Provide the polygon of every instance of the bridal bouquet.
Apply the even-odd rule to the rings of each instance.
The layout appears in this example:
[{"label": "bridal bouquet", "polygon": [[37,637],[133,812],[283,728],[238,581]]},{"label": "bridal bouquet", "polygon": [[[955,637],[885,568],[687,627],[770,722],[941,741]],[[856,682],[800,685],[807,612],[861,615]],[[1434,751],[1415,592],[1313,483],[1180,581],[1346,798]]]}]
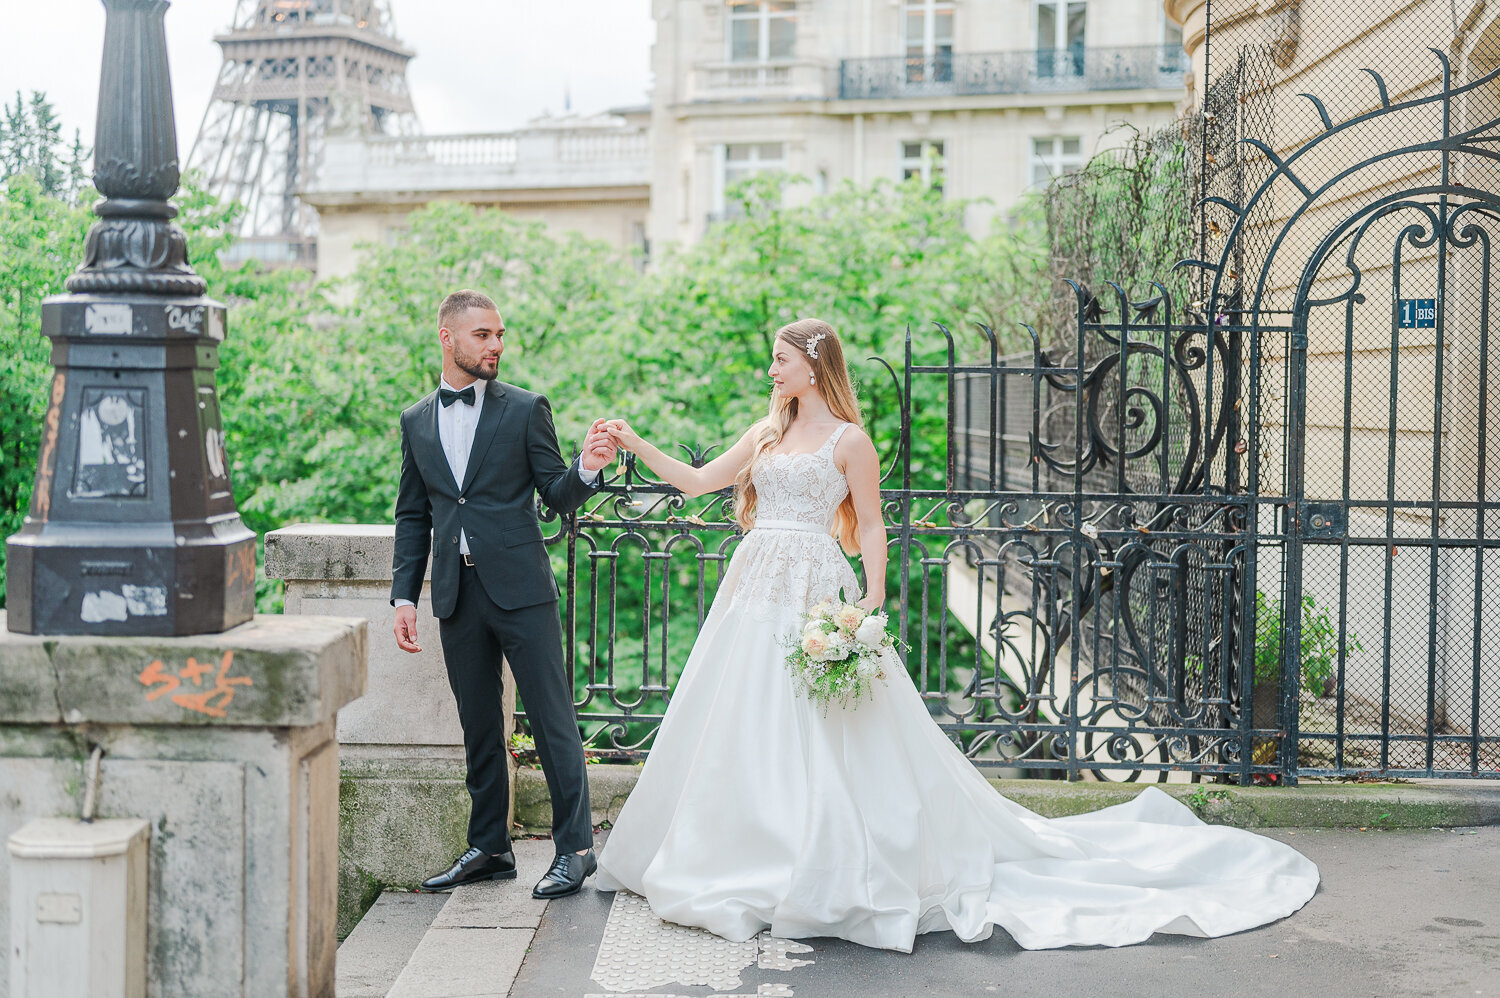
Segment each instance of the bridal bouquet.
[{"label": "bridal bouquet", "polygon": [[826,600],[812,608],[786,659],[798,688],[822,706],[825,714],[833,701],[848,709],[869,692],[873,681],[886,679],[884,663],[886,654],[899,643],[887,630],[888,619],[884,614],[868,612],[856,605]]}]

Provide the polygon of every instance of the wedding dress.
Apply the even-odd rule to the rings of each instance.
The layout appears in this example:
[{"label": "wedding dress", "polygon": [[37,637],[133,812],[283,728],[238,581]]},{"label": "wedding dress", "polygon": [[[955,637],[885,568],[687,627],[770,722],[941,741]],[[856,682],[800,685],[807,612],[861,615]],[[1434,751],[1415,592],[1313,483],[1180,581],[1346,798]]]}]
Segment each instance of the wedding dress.
[{"label": "wedding dress", "polygon": [[810,606],[841,591],[852,601],[858,594],[855,576],[828,527],[848,485],[832,459],[845,424],[817,452],[763,457],[752,474],[758,497],[757,521],[736,550],[670,702],[649,758],[599,857],[598,888],[642,894],[659,917],[742,942],[768,927],[775,937],[837,936],[863,945],[909,952],[918,933],[952,929],[964,941],[983,940],[998,924],[1023,948],[1135,944],[1158,932],[1219,937],[1288,916],[1312,897],[1319,880],[1316,865],[1288,846],[1243,830],[1206,824],[1164,792],[1149,787],[1130,802],[1080,816],[1046,819],[1001,796],[937,727],[900,661],[856,708],[822,710],[796,689],[785,662],[787,636],[798,634]]}]

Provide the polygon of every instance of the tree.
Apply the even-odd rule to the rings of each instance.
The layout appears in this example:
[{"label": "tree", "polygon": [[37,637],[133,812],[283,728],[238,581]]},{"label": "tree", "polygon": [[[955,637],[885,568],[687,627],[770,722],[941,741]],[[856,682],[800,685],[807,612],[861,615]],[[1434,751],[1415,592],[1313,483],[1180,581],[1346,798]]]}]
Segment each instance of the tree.
[{"label": "tree", "polygon": [[77,130],[66,160],[60,157],[61,124],[44,93],[33,91],[27,101],[18,90],[14,106],[5,104],[0,115],[0,183],[19,175],[28,174],[35,180],[44,195],[76,204],[84,199],[91,188],[87,166],[89,153],[81,141],[81,135]]},{"label": "tree", "polygon": [[[43,297],[61,291],[65,277],[82,261],[84,237],[93,218],[85,210],[46,194],[31,173],[20,173],[0,186],[0,243],[7,251],[0,254],[0,538],[16,532],[29,506],[50,375],[48,342],[40,334],[40,308]],[[3,556],[0,551],[0,599],[4,595]]]}]

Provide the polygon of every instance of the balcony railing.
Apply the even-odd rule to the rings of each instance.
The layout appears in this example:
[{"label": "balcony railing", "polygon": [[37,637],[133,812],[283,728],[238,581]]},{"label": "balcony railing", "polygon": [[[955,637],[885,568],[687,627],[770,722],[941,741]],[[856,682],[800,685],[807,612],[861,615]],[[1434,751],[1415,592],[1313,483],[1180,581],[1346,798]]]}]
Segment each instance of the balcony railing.
[{"label": "balcony railing", "polygon": [[994,53],[960,53],[923,57],[899,56],[841,60],[839,90],[841,99],[890,98],[1180,88],[1190,60],[1178,46],[1136,46],[1130,47],[1011,51]]},{"label": "balcony railing", "polygon": [[650,147],[648,134],[640,128],[620,127],[534,127],[512,132],[409,136],[332,136],[327,141],[322,166],[308,193],[315,197],[387,191],[408,192],[481,189],[583,187],[643,187],[649,184]]},{"label": "balcony railing", "polygon": [[836,84],[836,73],[831,65],[815,60],[794,59],[763,62],[724,62],[702,63],[693,67],[691,99],[697,101],[711,100],[825,99]]},{"label": "balcony railing", "polygon": [[463,134],[411,136],[371,137],[364,140],[371,165],[386,167],[414,163],[426,163],[444,167],[513,165],[517,160],[518,142],[515,133],[469,133]]}]

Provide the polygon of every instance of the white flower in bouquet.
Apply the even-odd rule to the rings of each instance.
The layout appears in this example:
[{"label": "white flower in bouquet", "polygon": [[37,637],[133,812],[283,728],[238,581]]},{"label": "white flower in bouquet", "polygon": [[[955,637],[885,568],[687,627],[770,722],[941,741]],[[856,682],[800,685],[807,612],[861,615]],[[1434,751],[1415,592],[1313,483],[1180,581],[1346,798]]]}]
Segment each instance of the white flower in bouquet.
[{"label": "white flower in bouquet", "polygon": [[844,660],[853,649],[853,645],[849,638],[841,632],[836,631],[826,635],[827,647],[824,657],[829,660]]},{"label": "white flower in bouquet", "polygon": [[801,642],[802,650],[811,658],[815,660],[822,660],[826,658],[829,650],[829,636],[820,629],[810,629],[804,632]]},{"label": "white flower in bouquet", "polygon": [[857,606],[852,604],[844,604],[833,612],[832,618],[835,624],[843,631],[853,633],[865,616],[865,612]]},{"label": "white flower in bouquet", "polygon": [[875,676],[881,672],[880,662],[873,656],[866,655],[859,658],[856,667],[856,672],[859,677],[868,679]]},{"label": "white flower in bouquet", "polygon": [[825,599],[814,606],[809,612],[809,623],[816,621],[829,619],[832,611],[832,600]]},{"label": "white flower in bouquet", "polygon": [[884,614],[872,613],[863,619],[855,632],[855,637],[858,642],[868,648],[875,649],[882,645],[886,637],[886,628],[889,620]]}]

